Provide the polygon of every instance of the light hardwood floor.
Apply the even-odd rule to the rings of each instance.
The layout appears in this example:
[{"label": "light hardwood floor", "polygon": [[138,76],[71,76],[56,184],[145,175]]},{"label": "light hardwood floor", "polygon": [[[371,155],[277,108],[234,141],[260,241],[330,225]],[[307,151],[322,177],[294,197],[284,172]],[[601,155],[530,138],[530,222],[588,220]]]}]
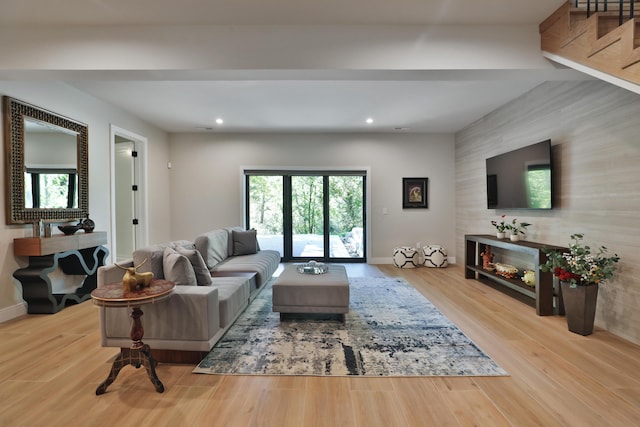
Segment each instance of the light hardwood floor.
[{"label": "light hardwood floor", "polygon": [[538,317],[532,308],[474,280],[465,280],[462,268],[401,270],[390,266],[348,266],[350,275],[383,275],[403,277],[423,293],[451,320],[511,375],[506,377],[346,378],[195,375],[191,373],[192,365],[159,364],[157,371],[166,388],[163,394],[156,393],[142,368],[125,367],[105,395],[95,396],[95,388],[105,378],[118,351],[112,348],[100,348],[97,309],[89,302],[67,308],[55,315],[29,315],[0,325],[0,426],[294,426],[627,426],[640,425],[640,347],[601,330],[588,337],[568,333],[564,317]]}]

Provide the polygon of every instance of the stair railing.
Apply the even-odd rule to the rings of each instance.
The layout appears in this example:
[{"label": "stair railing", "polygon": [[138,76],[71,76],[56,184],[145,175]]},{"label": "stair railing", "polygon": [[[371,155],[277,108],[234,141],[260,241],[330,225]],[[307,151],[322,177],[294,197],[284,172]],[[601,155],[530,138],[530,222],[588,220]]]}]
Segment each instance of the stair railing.
[{"label": "stair railing", "polygon": [[608,12],[610,3],[612,5],[618,4],[619,25],[622,25],[626,20],[630,20],[634,18],[635,0],[575,0],[575,8],[586,8],[587,13],[587,17],[590,17],[592,13],[598,13],[601,7],[603,12]]}]

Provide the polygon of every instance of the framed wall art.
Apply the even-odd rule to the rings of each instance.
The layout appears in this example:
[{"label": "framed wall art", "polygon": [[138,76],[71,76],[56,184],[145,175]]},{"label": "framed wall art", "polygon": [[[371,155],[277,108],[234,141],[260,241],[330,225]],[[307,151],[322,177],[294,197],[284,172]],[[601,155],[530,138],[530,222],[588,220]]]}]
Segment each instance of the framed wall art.
[{"label": "framed wall art", "polygon": [[412,208],[428,208],[428,178],[403,178],[403,209]]}]

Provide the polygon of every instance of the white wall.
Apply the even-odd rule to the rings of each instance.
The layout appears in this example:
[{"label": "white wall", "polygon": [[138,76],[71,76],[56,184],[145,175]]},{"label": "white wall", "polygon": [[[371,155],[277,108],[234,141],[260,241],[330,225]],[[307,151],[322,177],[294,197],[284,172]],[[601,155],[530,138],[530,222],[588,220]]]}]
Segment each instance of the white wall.
[{"label": "white wall", "polygon": [[[370,210],[367,221],[370,228],[370,262],[389,262],[393,248],[399,245],[413,245],[417,242],[441,244],[450,249],[449,255],[455,258],[454,235],[454,141],[451,135],[391,134],[387,135],[331,134],[324,135],[296,134],[261,135],[257,134],[236,135],[196,134],[177,134],[170,137],[172,217],[172,239],[191,239],[203,232],[217,227],[244,224],[243,203],[242,168],[370,168]],[[402,210],[402,181],[402,177],[429,177],[429,209]],[[388,214],[383,216],[382,209],[387,208]]]},{"label": "white wall", "polygon": [[[167,134],[145,123],[90,96],[59,82],[14,82],[0,81],[0,95],[7,95],[88,124],[89,150],[89,207],[91,218],[95,221],[97,230],[110,231],[110,123],[149,137],[149,181],[152,186],[150,200],[151,222],[151,235],[156,242],[169,239],[169,200],[166,194],[169,178],[166,168],[168,153]],[[28,265],[25,257],[16,258],[13,254],[13,239],[32,236],[31,225],[6,225],[6,216],[4,208],[0,216],[0,256],[4,261],[0,267],[0,322],[23,312],[22,287],[11,275],[16,269]],[[2,162],[2,178],[4,182],[4,162]]]},{"label": "white wall", "polygon": [[30,132],[26,131],[24,137],[24,164],[27,168],[31,167],[36,168],[46,166],[50,168],[70,168],[75,169],[77,166],[77,137],[68,133],[51,131],[52,132]]},{"label": "white wall", "polygon": [[[621,256],[616,278],[600,288],[597,311],[596,324],[632,341],[640,344],[640,264],[636,262],[640,248],[640,138],[640,95],[599,81],[583,82],[546,83],[493,112],[456,135],[456,240],[459,257],[463,256],[465,234],[491,233],[495,231],[489,223],[503,213],[533,224],[527,233],[527,240],[567,247],[571,233],[584,233],[586,242],[593,247],[604,245]],[[555,179],[555,208],[550,211],[499,211],[486,209],[485,158],[550,138],[552,142]]]}]

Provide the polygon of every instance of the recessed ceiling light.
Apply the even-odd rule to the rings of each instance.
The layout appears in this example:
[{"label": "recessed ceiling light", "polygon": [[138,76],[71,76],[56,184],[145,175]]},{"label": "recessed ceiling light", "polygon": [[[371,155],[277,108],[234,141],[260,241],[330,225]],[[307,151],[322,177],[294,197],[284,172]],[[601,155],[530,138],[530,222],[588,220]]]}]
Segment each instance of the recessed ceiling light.
[{"label": "recessed ceiling light", "polygon": [[366,119],[366,123],[368,124],[372,124],[374,120],[372,120],[374,119],[370,117]]},{"label": "recessed ceiling light", "polygon": [[220,125],[224,123],[224,120],[221,118],[216,118],[215,123],[216,121],[216,124]]}]

